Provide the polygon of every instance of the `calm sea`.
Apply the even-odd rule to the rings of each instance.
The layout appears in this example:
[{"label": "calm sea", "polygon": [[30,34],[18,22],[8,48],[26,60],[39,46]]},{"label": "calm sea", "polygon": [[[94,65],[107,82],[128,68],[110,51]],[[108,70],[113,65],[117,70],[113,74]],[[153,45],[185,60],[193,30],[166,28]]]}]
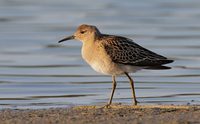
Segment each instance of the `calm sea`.
[{"label": "calm sea", "polygon": [[[63,44],[58,44],[57,41],[64,37],[73,33],[78,25],[83,23],[95,25],[99,28],[101,32],[112,34],[125,36],[134,39],[135,42],[151,50],[175,60],[175,62],[168,65],[173,68],[170,70],[143,70],[132,75],[135,81],[136,93],[140,104],[178,104],[182,105],[191,104],[200,104],[200,0],[169,0],[165,1],[161,0],[94,0],[13,0],[1,0],[0,3],[0,109],[7,108],[15,109],[32,108],[67,107],[77,105],[102,105],[106,103],[110,95],[112,85],[110,76],[102,75],[94,71],[82,60],[80,52],[81,43],[77,41],[70,41]],[[127,77],[122,76],[117,78],[118,84],[115,96],[113,102],[119,102],[125,104],[131,104],[131,92]]]}]

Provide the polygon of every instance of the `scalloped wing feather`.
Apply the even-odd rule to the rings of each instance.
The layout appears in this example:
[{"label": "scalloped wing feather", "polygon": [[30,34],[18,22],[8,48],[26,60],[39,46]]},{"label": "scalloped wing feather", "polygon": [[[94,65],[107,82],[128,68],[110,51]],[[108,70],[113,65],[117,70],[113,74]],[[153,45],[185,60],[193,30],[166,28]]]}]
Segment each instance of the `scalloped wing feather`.
[{"label": "scalloped wing feather", "polygon": [[[102,43],[107,53],[111,58],[113,62],[121,64],[124,64],[138,66],[157,66],[173,62],[173,60],[169,60],[165,57],[157,54],[151,51],[146,49],[135,43],[130,39],[124,37],[108,35],[104,35],[104,36],[101,40]],[[102,40],[103,39],[105,40]]]}]

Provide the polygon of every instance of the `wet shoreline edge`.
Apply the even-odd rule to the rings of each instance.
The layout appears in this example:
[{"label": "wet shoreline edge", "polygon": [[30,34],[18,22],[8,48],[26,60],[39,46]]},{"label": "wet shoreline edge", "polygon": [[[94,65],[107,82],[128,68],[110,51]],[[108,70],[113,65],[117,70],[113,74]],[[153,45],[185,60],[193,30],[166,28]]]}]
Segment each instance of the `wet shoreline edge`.
[{"label": "wet shoreline edge", "polygon": [[32,109],[20,110],[5,109],[0,111],[0,118],[1,124],[13,124],[11,123],[19,124],[28,123],[32,124],[41,123],[55,123],[64,124],[66,123],[71,124],[76,123],[80,124],[89,123],[114,123],[118,124],[123,123],[144,123],[155,124],[159,123],[166,124],[171,123],[175,124],[184,123],[200,123],[200,105],[141,105],[137,106],[125,105],[113,105],[109,108],[105,108],[102,106],[77,106],[70,108],[58,108],[42,109],[30,110]]}]

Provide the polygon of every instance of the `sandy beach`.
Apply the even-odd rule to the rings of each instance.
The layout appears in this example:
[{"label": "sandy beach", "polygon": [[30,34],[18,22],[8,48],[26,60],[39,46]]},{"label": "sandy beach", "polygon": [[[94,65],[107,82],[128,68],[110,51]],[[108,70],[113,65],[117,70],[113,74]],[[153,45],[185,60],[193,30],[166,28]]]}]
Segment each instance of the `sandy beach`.
[{"label": "sandy beach", "polygon": [[200,106],[178,106],[172,105],[168,106],[158,105],[154,106],[148,105],[139,106],[119,105],[114,105],[109,108],[104,108],[101,106],[78,106],[70,108],[57,108],[37,110],[8,110],[10,109],[0,111],[0,120],[1,124],[76,124],[86,124],[90,123],[113,124],[170,124],[196,124],[200,123]]}]

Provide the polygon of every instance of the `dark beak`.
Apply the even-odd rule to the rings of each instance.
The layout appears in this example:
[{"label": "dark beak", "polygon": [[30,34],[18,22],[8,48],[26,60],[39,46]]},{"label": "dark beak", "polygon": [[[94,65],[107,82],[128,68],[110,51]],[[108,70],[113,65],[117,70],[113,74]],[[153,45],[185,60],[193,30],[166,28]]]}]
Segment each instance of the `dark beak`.
[{"label": "dark beak", "polygon": [[59,43],[64,42],[64,41],[74,39],[74,38],[73,34],[72,36],[69,36],[57,42]]}]

